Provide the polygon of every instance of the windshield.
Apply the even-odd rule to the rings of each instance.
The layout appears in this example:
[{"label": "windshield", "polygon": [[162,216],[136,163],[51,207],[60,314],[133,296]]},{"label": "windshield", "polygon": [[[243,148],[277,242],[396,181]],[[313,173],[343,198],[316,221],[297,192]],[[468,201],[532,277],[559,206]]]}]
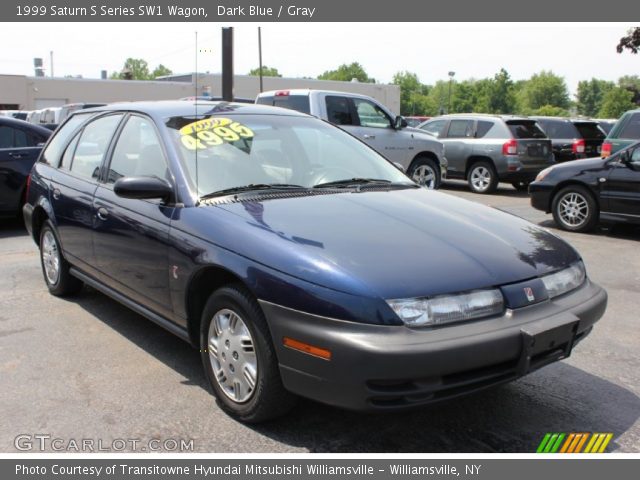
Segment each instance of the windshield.
[{"label": "windshield", "polygon": [[261,185],[284,184],[310,188],[320,184],[355,178],[378,179],[395,183],[412,183],[405,175],[373,150],[343,131],[314,118],[270,115],[232,115],[197,117],[170,117],[166,123],[185,167],[199,196],[247,185]]}]

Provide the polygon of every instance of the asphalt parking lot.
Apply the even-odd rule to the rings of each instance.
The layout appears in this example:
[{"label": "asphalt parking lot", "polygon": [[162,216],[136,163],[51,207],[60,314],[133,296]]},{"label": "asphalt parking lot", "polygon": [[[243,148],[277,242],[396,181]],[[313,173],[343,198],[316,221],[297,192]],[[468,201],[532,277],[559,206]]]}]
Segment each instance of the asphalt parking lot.
[{"label": "asphalt parking lot", "polygon": [[480,196],[470,193],[461,182],[446,184],[443,191],[504,210],[553,230],[574,245],[583,254],[589,275],[609,292],[609,308],[590,337],[578,346],[569,359],[547,367],[513,383],[445,404],[399,414],[369,415],[346,412],[303,400],[290,415],[274,422],[251,427],[233,421],[219,410],[207,387],[198,352],[174,336],[96,291],[87,288],[76,298],[60,299],[48,294],[42,276],[36,247],[18,222],[0,222],[0,321],[0,403],[3,407],[0,428],[0,452],[15,452],[14,439],[19,434],[45,434],[64,439],[101,439],[107,444],[113,439],[193,439],[194,450],[205,452],[533,452],[546,432],[613,432],[614,438],[607,450],[618,452],[640,452],[640,229],[621,226],[591,234],[571,234],[555,230],[550,216],[531,209],[527,195],[503,186],[494,195]]}]

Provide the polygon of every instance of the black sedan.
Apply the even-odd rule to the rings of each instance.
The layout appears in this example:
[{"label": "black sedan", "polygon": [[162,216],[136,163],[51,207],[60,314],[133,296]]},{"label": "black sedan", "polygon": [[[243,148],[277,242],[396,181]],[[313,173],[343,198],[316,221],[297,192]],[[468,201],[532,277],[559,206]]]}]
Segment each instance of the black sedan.
[{"label": "black sedan", "polygon": [[529,188],[532,207],[547,212],[551,212],[557,225],[562,229],[579,232],[591,231],[599,222],[619,222],[640,224],[640,143],[637,143],[605,159],[595,158],[575,161],[553,166],[541,172]]},{"label": "black sedan", "polygon": [[8,117],[0,117],[0,217],[14,217],[21,214],[21,207],[24,201],[28,174],[37,159],[42,147],[52,132],[45,128],[20,120]]},{"label": "black sedan", "polygon": [[280,108],[228,103],[179,101],[119,104],[74,113],[56,132],[33,169],[24,221],[38,244],[45,283],[54,296],[77,293],[85,283],[108,295],[199,348],[207,377],[222,409],[246,422],[259,422],[288,411],[297,394],[349,409],[387,411],[443,401],[517,378],[567,356],[605,312],[607,293],[588,278],[580,254],[564,241],[538,227],[497,210],[422,188],[377,152],[340,129],[311,116]]}]

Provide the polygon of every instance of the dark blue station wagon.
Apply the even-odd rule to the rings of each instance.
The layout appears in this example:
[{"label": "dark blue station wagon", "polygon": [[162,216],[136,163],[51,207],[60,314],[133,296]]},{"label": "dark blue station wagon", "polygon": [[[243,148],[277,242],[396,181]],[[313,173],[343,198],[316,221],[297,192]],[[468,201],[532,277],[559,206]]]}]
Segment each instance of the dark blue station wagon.
[{"label": "dark blue station wagon", "polygon": [[361,410],[393,410],[445,400],[513,379],[569,355],[576,343],[585,337],[606,309],[607,293],[588,279],[580,255],[561,239],[512,215],[419,187],[383,157],[339,128],[304,114],[270,107],[217,102],[168,102],[117,104],[74,113],[51,138],[33,169],[24,214],[26,225],[40,248],[44,279],[52,295],[76,294],[85,282],[200,348],[208,379],[222,409],[244,422],[258,422],[286,413],[299,395],[340,407]]}]

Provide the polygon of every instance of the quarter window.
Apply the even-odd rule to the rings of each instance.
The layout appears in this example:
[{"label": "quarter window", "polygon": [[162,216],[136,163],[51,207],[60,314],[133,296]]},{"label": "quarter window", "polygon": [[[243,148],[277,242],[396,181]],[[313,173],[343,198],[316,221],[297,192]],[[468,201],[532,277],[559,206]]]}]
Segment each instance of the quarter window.
[{"label": "quarter window", "polygon": [[475,138],[483,138],[491,129],[494,125],[494,123],[493,122],[480,120],[477,123],[476,132],[475,136],[477,137]]},{"label": "quarter window", "polygon": [[0,148],[13,148],[13,129],[9,127],[3,126],[0,129]]},{"label": "quarter window", "polygon": [[[77,114],[72,117],[58,129],[49,143],[43,152],[41,157],[41,161],[48,164],[58,166],[64,151],[72,135],[76,130],[91,114]],[[68,167],[69,163],[64,164]]]},{"label": "quarter window", "polygon": [[618,138],[627,139],[640,139],[640,113],[636,113],[631,115],[629,119],[621,132],[618,136]]},{"label": "quarter window", "polygon": [[151,120],[137,116],[132,116],[128,120],[119,137],[111,161],[107,179],[107,183],[113,183],[118,179],[125,176],[155,176],[161,178],[169,179],[167,164],[161,145],[153,124]]},{"label": "quarter window", "polygon": [[84,177],[97,179],[99,176],[100,167],[111,139],[122,117],[121,113],[116,115],[110,115],[96,119],[85,126],[81,134],[74,153],[70,169],[73,172]]}]

